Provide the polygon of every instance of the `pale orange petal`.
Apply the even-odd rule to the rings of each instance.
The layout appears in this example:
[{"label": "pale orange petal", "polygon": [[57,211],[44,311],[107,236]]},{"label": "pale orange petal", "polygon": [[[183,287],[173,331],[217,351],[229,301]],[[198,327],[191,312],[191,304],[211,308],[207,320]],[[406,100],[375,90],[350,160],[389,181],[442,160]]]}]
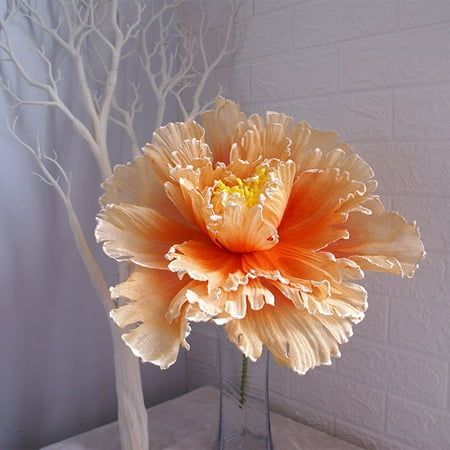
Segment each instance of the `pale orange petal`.
[{"label": "pale orange petal", "polygon": [[182,221],[182,217],[172,203],[167,197],[162,185],[155,177],[153,165],[149,156],[142,155],[135,158],[130,162],[124,165],[118,165],[114,167],[114,174],[101,185],[106,191],[100,198],[101,205],[126,203],[153,209],[166,216],[174,220]]},{"label": "pale orange petal", "polygon": [[314,147],[302,153],[301,158],[296,161],[298,173],[304,171],[311,169],[325,169],[336,168],[349,173],[349,178],[353,180],[366,181],[373,177],[373,172],[369,165],[364,161],[345,144],[336,144],[338,147],[325,150],[319,147]]},{"label": "pale orange petal", "polygon": [[302,283],[285,284],[275,281],[269,281],[274,289],[281,292],[284,296],[290,299],[298,308],[305,309],[312,314],[331,315],[335,315],[339,317],[348,318],[354,323],[358,323],[364,318],[364,314],[367,309],[367,292],[363,287],[354,283],[347,282],[337,283],[332,281],[326,280],[320,282],[304,280]]},{"label": "pale orange petal", "polygon": [[221,319],[227,318],[225,322],[231,319],[240,319],[245,317],[248,307],[254,310],[259,310],[266,304],[274,305],[275,301],[275,296],[268,287],[264,284],[264,280],[249,278],[247,284],[239,286],[237,290],[229,291],[220,290],[218,301],[222,306],[222,310],[225,314],[221,316]]},{"label": "pale orange petal", "polygon": [[192,280],[174,297],[170,305],[166,314],[166,318],[171,322],[181,316],[183,312],[187,320],[198,322],[207,321],[221,313],[223,304],[219,299],[219,291],[212,295],[208,294],[208,283]]},{"label": "pale orange petal", "polygon": [[278,235],[275,227],[263,220],[263,205],[256,205],[250,208],[243,203],[230,203],[224,209],[221,216],[209,216],[208,230],[212,239],[219,244],[232,252],[242,253],[272,248],[278,241]]},{"label": "pale orange petal", "polygon": [[233,143],[239,140],[238,129],[238,123],[246,121],[246,117],[240,110],[239,104],[237,104],[220,96],[215,99],[215,106],[213,110],[205,112],[202,116],[203,124],[205,128],[205,140],[209,145],[212,151],[215,162],[221,162],[228,163],[230,159],[230,151]]},{"label": "pale orange petal", "polygon": [[194,138],[183,141],[176,150],[171,153],[171,166],[173,167],[182,168],[190,166],[198,168],[211,163],[212,159],[212,154],[208,145],[201,140]]},{"label": "pale orange petal", "polygon": [[267,111],[266,114],[266,123],[269,124],[280,124],[285,132],[287,132],[291,127],[292,119],[293,118],[285,114],[273,111]]},{"label": "pale orange petal", "polygon": [[266,305],[259,311],[249,310],[243,319],[231,321],[225,325],[229,338],[249,357],[254,360],[260,356],[263,343],[265,345],[279,364],[286,365],[300,374],[304,374],[310,369],[322,364],[331,364],[331,357],[340,356],[339,345],[348,341],[348,337],[352,335],[352,329],[350,320],[333,316],[312,315],[305,310],[297,308],[291,301],[282,296],[278,296],[275,306]]},{"label": "pale orange petal", "polygon": [[[167,181],[170,177],[169,166],[174,166],[181,161],[187,162],[198,157],[198,152],[191,153],[192,148],[188,146],[183,146],[184,142],[194,139],[203,142],[205,130],[193,120],[185,122],[170,123],[165,126],[158,128],[153,134],[153,138],[152,143],[146,144],[143,150],[151,159],[154,165],[154,169],[161,182]],[[206,149],[201,150],[207,154]],[[185,150],[186,154],[182,154]]]},{"label": "pale orange petal", "polygon": [[190,223],[195,224],[202,230],[206,232],[206,227],[204,209],[205,200],[203,196],[192,182],[184,178],[180,178],[177,185],[170,182],[166,182],[165,187],[166,193],[167,195],[176,207],[182,216]]},{"label": "pale orange petal", "polygon": [[342,172],[338,169],[328,169],[326,170],[313,170],[301,173],[293,185],[289,201],[282,221],[278,229],[281,241],[294,242],[298,245],[317,250],[338,239],[347,237],[348,233],[345,228],[336,226],[346,221],[347,212],[366,199],[367,190],[365,184],[354,180],[350,180],[347,172]]},{"label": "pale orange petal", "polygon": [[168,266],[169,270],[177,273],[180,277],[187,273],[191,279],[208,282],[208,291],[209,295],[216,293],[217,289],[221,287],[228,289],[237,288],[238,285],[244,283],[246,279],[241,267],[241,258],[239,255],[220,248],[211,242],[190,241],[172,246],[166,257],[171,261]]},{"label": "pale orange petal", "polygon": [[232,152],[232,159],[240,159],[252,162],[261,159],[268,159],[275,158],[285,160],[289,158],[289,148],[291,141],[287,138],[283,124],[271,122],[267,124],[262,117],[256,114],[252,114],[245,125],[248,130],[242,129],[243,135],[241,141],[236,143],[236,145]]},{"label": "pale orange petal", "polygon": [[243,255],[242,262],[242,267],[244,271],[254,273],[258,276],[264,276],[278,270],[281,277],[293,284],[302,284],[306,280],[319,282],[324,280],[333,281],[340,283],[347,280],[361,279],[363,274],[358,265],[350,259],[344,258],[337,259],[332,253],[320,251],[318,252],[288,244],[280,243],[270,250],[251,253]]},{"label": "pale orange petal", "polygon": [[170,322],[166,319],[166,313],[172,300],[185,285],[187,281],[181,281],[171,272],[137,267],[128,280],[111,289],[113,298],[121,297],[129,300],[129,303],[111,311],[111,316],[118,326],[122,328],[134,327],[122,335],[123,339],[131,349],[135,355],[139,357],[145,362],[150,362],[159,366],[163,369],[168,368],[176,361],[180,345],[187,346],[185,339],[189,333],[189,327],[182,313],[177,320]]},{"label": "pale orange petal", "polygon": [[338,134],[333,131],[325,131],[313,129],[305,122],[300,122],[291,127],[286,134],[292,142],[290,149],[290,158],[296,163],[298,173],[311,169],[321,169],[338,168],[349,173],[349,178],[353,180],[364,181],[368,180],[373,177],[373,172],[369,165],[356,154],[351,149],[348,145],[341,142]]},{"label": "pale orange petal", "polygon": [[286,161],[272,160],[268,166],[273,170],[270,174],[273,179],[273,181],[265,192],[265,198],[263,202],[263,217],[266,222],[276,228],[278,227],[282,219],[290,197],[295,174],[295,164],[291,161]]},{"label": "pale orange petal", "polygon": [[[347,221],[344,225],[351,235],[345,240],[340,240],[329,245],[327,249],[337,256],[349,258],[355,261],[362,269],[380,272],[388,272],[408,277],[412,277],[425,253],[416,224],[408,224],[401,215],[393,211],[385,212],[379,212],[371,215],[355,212],[351,213]],[[380,207],[375,200],[370,205]]]},{"label": "pale orange petal", "polygon": [[194,237],[201,238],[200,233],[168,219],[152,209],[131,205],[123,204],[119,206],[111,204],[105,207],[98,216],[95,234],[97,242],[103,242],[104,252],[109,256],[120,261],[132,261],[140,265],[153,268],[166,269],[168,263],[164,256],[174,242],[182,242]]}]

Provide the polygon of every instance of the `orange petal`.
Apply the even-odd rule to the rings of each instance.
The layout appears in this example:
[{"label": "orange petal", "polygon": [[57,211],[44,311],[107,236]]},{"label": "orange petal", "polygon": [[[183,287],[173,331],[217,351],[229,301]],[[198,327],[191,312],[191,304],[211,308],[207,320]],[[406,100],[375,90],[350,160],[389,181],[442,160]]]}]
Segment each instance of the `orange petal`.
[{"label": "orange petal", "polygon": [[313,147],[301,154],[301,158],[296,161],[298,172],[314,169],[325,169],[336,168],[349,173],[349,178],[353,180],[366,181],[373,177],[373,172],[369,165],[356,154],[345,144],[339,143],[337,148],[325,149],[318,147]]},{"label": "orange petal", "polygon": [[184,178],[180,178],[178,186],[170,182],[166,182],[165,187],[167,195],[176,207],[178,210],[189,223],[196,224],[198,227],[206,232],[206,226],[204,214],[204,208],[205,200],[203,196],[192,182]]},{"label": "orange petal", "polygon": [[252,114],[245,125],[249,129],[242,128],[243,135],[242,140],[237,143],[237,147],[233,149],[232,156],[232,160],[237,158],[251,162],[259,159],[257,158],[268,159],[275,158],[285,160],[289,158],[289,148],[291,141],[287,138],[283,124],[271,122],[272,123],[266,123],[263,118],[256,114]]},{"label": "orange petal", "polygon": [[353,152],[349,146],[341,142],[338,134],[333,131],[324,131],[313,129],[305,122],[300,122],[291,127],[287,133],[292,142],[290,149],[290,158],[295,161],[299,173],[312,169],[321,169],[338,168],[349,173],[349,178],[353,180],[364,181],[368,180],[373,177],[373,172],[369,165]]},{"label": "orange petal", "polygon": [[240,110],[240,106],[230,100],[227,100],[220,96],[215,98],[215,105],[214,110],[208,111],[202,115],[202,119],[205,130],[205,140],[209,145],[212,151],[215,163],[219,161],[228,163],[230,159],[230,151],[233,143],[239,140],[238,131],[238,123],[246,121],[246,117]]},{"label": "orange petal", "polygon": [[266,345],[268,349],[279,364],[286,365],[300,374],[304,374],[310,369],[322,364],[331,364],[331,357],[340,356],[338,345],[347,342],[352,333],[352,329],[350,320],[333,316],[312,315],[303,309],[299,309],[289,300],[282,296],[278,296],[275,307],[268,305],[258,311],[249,310],[243,319],[231,321],[225,325],[229,337],[251,360],[256,360],[261,354],[262,344]]},{"label": "orange petal", "polygon": [[[182,122],[170,123],[165,126],[158,128],[153,134],[153,139],[151,144],[146,144],[143,150],[151,159],[154,165],[156,173],[162,182],[166,181],[170,178],[169,166],[174,166],[181,161],[187,162],[192,160],[198,158],[197,148],[193,153],[191,146],[183,146],[184,142],[194,139],[203,142],[205,130],[194,121],[191,120],[186,122]],[[204,148],[202,152],[208,152]]]},{"label": "orange petal", "polygon": [[111,205],[106,206],[98,216],[95,234],[97,242],[103,242],[103,249],[108,256],[121,261],[131,261],[143,266],[160,269],[167,269],[167,261],[164,256],[172,245],[176,242],[182,242],[195,236],[201,239],[200,233],[168,219],[152,209],[131,205]]},{"label": "orange petal", "polygon": [[153,209],[174,220],[181,221],[182,217],[167,197],[160,182],[155,178],[153,164],[148,156],[143,155],[135,158],[130,162],[124,165],[116,165],[114,168],[114,174],[101,185],[106,190],[100,199],[101,205],[126,203]]},{"label": "orange petal", "polygon": [[[177,319],[184,312],[185,316],[188,320],[196,322],[207,321],[222,312],[222,302],[219,301],[218,296],[218,292],[213,295],[209,295],[208,292],[207,283],[192,280],[181,290],[178,293],[173,299],[166,314],[166,318],[170,321]],[[186,309],[182,307],[187,306]]]},{"label": "orange petal", "polygon": [[276,281],[269,281],[273,288],[277,290],[292,301],[299,309],[306,309],[310,314],[333,315],[344,318],[348,318],[354,323],[358,323],[364,318],[364,314],[367,309],[367,292],[363,287],[354,283],[344,282],[341,283],[331,282],[327,280],[320,282],[305,280],[301,283],[291,284],[286,285]]},{"label": "orange petal", "polygon": [[131,349],[135,355],[139,357],[145,362],[150,362],[159,366],[163,369],[168,368],[176,361],[180,345],[187,346],[186,339],[190,329],[182,313],[178,319],[169,323],[165,316],[171,301],[185,285],[187,281],[181,281],[172,272],[137,267],[128,280],[111,289],[113,298],[123,297],[131,302],[111,311],[111,316],[117,325],[124,328],[134,325],[132,329],[122,335],[123,339]]},{"label": "orange petal", "polygon": [[217,289],[221,287],[228,289],[237,288],[238,285],[244,283],[246,279],[244,274],[241,269],[241,259],[239,255],[220,248],[211,242],[203,242],[190,240],[182,244],[174,245],[167,254],[167,258],[171,261],[168,266],[170,271],[177,272],[180,277],[187,273],[191,279],[199,281],[208,281],[208,295],[216,293]]},{"label": "orange petal", "polygon": [[293,118],[283,113],[281,113],[273,111],[267,111],[266,114],[266,123],[269,124],[280,124],[285,132],[286,132],[290,129]]},{"label": "orange petal", "polygon": [[212,239],[231,252],[242,253],[272,248],[278,241],[278,235],[275,227],[263,220],[263,206],[258,205],[248,208],[244,203],[229,203],[224,209],[221,216],[211,217],[208,226],[208,230]]},{"label": "orange petal", "polygon": [[263,219],[277,229],[282,219],[290,197],[296,169],[295,164],[291,161],[286,161],[272,160],[270,166],[274,169],[270,175],[273,175],[274,181],[272,184],[275,186],[266,190],[266,198],[263,203]]},{"label": "orange petal", "polygon": [[259,310],[266,304],[274,305],[275,301],[274,295],[269,288],[265,285],[261,279],[249,279],[247,284],[239,286],[237,290],[229,291],[221,290],[219,297],[219,301],[222,305],[223,311],[225,314],[222,318],[227,316],[231,319],[240,319],[246,316],[247,306],[254,310]]},{"label": "orange petal", "polygon": [[342,173],[337,169],[326,169],[328,170],[309,171],[301,173],[294,183],[288,204],[282,221],[278,229],[281,241],[294,242],[302,247],[314,249],[321,249],[329,243],[341,238],[345,238],[349,235],[345,228],[336,226],[346,221],[347,212],[366,199],[366,187],[363,183],[349,179],[348,173]]},{"label": "orange petal", "polygon": [[250,254],[243,255],[242,263],[242,267],[244,271],[253,273],[258,276],[265,276],[279,270],[282,279],[291,284],[302,284],[305,280],[321,282],[325,280],[340,283],[346,280],[362,279],[363,274],[358,265],[349,259],[344,258],[336,259],[332,253],[319,251],[318,252],[287,244],[280,243],[275,247],[268,251],[255,252]]},{"label": "orange petal", "polygon": [[416,223],[408,224],[401,215],[393,211],[382,212],[374,199],[369,205],[377,205],[379,211],[371,215],[355,212],[351,213],[347,221],[344,225],[350,234],[348,239],[335,242],[329,245],[327,249],[339,257],[345,257],[354,260],[362,269],[380,272],[388,272],[411,278],[418,266],[418,262],[424,257],[425,252]]}]

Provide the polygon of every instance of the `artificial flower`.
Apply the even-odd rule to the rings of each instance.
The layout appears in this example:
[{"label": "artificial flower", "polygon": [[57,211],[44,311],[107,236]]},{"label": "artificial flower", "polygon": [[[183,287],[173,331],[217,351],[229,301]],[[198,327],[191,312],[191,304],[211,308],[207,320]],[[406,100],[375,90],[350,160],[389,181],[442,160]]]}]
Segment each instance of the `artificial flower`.
[{"label": "artificial flower", "polygon": [[132,262],[133,270],[129,278],[111,290],[113,296],[126,299],[126,304],[112,311],[112,319],[125,330],[123,338],[137,356],[165,368],[175,362],[180,346],[188,348],[189,322],[213,321],[225,328],[230,340],[249,358],[256,361],[265,345],[278,362],[302,374],[319,364],[329,364],[332,356],[339,356],[339,345],[349,341],[353,325],[361,321],[367,308],[367,293],[358,283],[366,270],[392,273],[411,278],[424,252],[417,226],[406,222],[397,212],[385,211],[380,199],[374,194],[377,185],[371,168],[332,132],[312,129],[306,122],[295,123],[285,114],[268,111],[264,117],[254,114],[247,118],[235,102],[218,97],[214,109],[202,115],[203,126],[194,121],[171,123],[155,131],[152,142],[143,148],[143,154],[128,164],[117,166],[112,177],[105,182],[96,234],[107,255],[117,260]]}]

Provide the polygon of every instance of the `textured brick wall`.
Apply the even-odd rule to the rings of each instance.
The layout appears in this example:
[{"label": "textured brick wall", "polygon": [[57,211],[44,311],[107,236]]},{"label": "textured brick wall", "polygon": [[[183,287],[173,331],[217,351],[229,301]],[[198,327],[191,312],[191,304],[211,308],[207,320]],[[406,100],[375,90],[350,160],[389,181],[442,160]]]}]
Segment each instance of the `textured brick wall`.
[{"label": "textured brick wall", "polygon": [[[380,184],[379,192],[386,204],[419,223],[428,256],[413,280],[404,280],[382,275],[367,275],[365,284],[369,292],[369,308],[366,319],[356,327],[353,339],[342,348],[342,357],[331,366],[318,368],[301,377],[285,369],[273,366],[271,376],[272,403],[276,410],[366,448],[375,449],[410,449],[445,450],[450,448],[449,362],[450,358],[450,137],[450,1],[418,0],[304,0],[246,0],[239,16],[248,34],[238,54],[219,69],[207,93],[213,95],[219,83],[225,86],[230,97],[240,102],[245,112],[263,112],[267,109],[282,110],[319,128],[337,130],[373,167]],[[191,339],[192,351],[187,355],[189,388],[215,381],[215,330],[209,326],[195,327]],[[216,22],[216,39],[220,40],[223,33],[221,22]],[[218,7],[218,2],[205,2],[212,12]]]}]

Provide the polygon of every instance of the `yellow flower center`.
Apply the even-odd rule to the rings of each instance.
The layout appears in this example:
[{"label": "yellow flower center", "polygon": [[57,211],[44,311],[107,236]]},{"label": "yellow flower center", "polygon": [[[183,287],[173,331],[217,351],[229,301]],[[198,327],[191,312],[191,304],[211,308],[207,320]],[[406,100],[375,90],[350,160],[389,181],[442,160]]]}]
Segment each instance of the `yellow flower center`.
[{"label": "yellow flower center", "polygon": [[260,167],[257,171],[255,175],[244,180],[238,177],[233,180],[232,184],[227,184],[222,180],[218,180],[217,184],[214,190],[214,195],[219,195],[223,192],[229,195],[236,195],[244,199],[248,207],[254,206],[260,202],[260,197],[269,178],[264,167]]}]

